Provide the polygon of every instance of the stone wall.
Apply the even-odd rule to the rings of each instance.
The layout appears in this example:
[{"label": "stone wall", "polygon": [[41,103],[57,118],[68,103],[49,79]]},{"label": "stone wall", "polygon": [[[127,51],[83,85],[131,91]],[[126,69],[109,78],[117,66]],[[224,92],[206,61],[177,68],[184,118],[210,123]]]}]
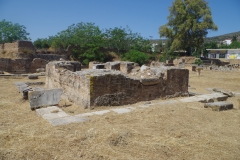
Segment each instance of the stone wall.
[{"label": "stone wall", "polygon": [[16,59],[4,58],[0,58],[0,70],[3,71],[16,74],[28,73],[32,73],[36,72],[36,69],[41,68],[45,68],[45,67],[48,62],[48,61],[42,59],[36,58],[32,60],[33,59]]},{"label": "stone wall", "polygon": [[9,43],[5,43],[0,45],[1,51],[12,52],[26,52],[31,53],[29,52],[33,53],[35,50],[35,48],[31,41],[15,41],[17,42]]},{"label": "stone wall", "polygon": [[53,60],[58,61],[61,59],[61,58],[67,60],[68,59],[68,55],[64,55],[52,54],[33,54],[33,58],[39,58],[49,61],[55,61]]},{"label": "stone wall", "polygon": [[[71,65],[75,66],[72,64],[63,64],[63,62],[49,62],[46,67],[46,84],[48,88],[63,88],[64,92],[70,100],[83,107],[84,108],[92,108],[95,106],[113,106],[129,104],[135,103],[141,101],[145,101],[152,100],[157,98],[172,97],[186,95],[188,92],[188,85],[189,71],[186,69],[182,69],[170,68],[164,71],[165,76],[163,76],[156,78],[141,79],[133,78],[128,77],[128,76],[120,71],[116,70],[102,69],[92,69],[73,72],[66,69],[61,68],[58,66]],[[124,68],[129,68],[125,66]]]}]

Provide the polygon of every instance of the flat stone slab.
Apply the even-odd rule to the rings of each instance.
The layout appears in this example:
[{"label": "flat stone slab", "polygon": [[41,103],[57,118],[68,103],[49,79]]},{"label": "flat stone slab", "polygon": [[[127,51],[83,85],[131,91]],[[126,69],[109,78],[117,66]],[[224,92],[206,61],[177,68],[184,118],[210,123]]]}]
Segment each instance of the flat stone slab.
[{"label": "flat stone slab", "polygon": [[85,113],[76,115],[74,115],[80,117],[91,116],[95,114],[92,113]]},{"label": "flat stone slab", "polygon": [[221,111],[226,110],[233,109],[233,104],[229,102],[223,101],[221,102],[206,103],[204,106],[204,108],[210,108],[214,111]]},{"label": "flat stone slab", "polygon": [[118,108],[116,109],[110,109],[113,111],[119,114],[131,112],[131,109],[123,108]]},{"label": "flat stone slab", "polygon": [[64,117],[70,116],[67,114],[59,108],[55,106],[51,106],[53,107],[42,108],[40,109],[36,109],[37,116],[38,115],[43,117],[43,118],[48,120],[53,119]]},{"label": "flat stone slab", "polygon": [[67,116],[69,117],[65,117],[53,119],[48,120],[51,125],[54,126],[64,125],[72,123],[78,123],[88,121],[88,118],[84,117],[72,116]]},{"label": "flat stone slab", "polygon": [[47,90],[35,91],[30,91],[28,95],[30,104],[30,108],[33,109],[43,106],[54,105],[58,104],[63,91],[62,89],[51,89]]},{"label": "flat stone slab", "polygon": [[149,105],[163,105],[174,104],[180,101],[174,100],[168,100],[166,101],[161,102],[152,104]]},{"label": "flat stone slab", "polygon": [[90,113],[97,115],[102,115],[106,113],[110,112],[110,110],[105,110],[101,111],[91,112]]},{"label": "flat stone slab", "polygon": [[30,75],[28,75],[28,79],[38,79],[38,75],[34,74]]},{"label": "flat stone slab", "polygon": [[227,99],[229,97],[225,95],[224,95],[221,93],[213,93],[211,94],[198,95],[194,96],[185,98],[178,100],[181,102],[205,102],[203,103],[209,102],[213,102],[214,100],[223,101]]}]

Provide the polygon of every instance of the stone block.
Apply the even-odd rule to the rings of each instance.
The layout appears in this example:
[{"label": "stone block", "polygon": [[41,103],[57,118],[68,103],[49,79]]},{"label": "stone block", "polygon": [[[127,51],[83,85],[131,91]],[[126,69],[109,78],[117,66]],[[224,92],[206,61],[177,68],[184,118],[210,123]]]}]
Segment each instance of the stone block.
[{"label": "stone block", "polygon": [[192,71],[196,71],[196,66],[192,66]]},{"label": "stone block", "polygon": [[84,122],[88,120],[88,118],[75,116],[69,116],[67,117],[58,118],[54,119],[50,119],[49,121],[52,126],[67,125],[65,124],[75,123]]},{"label": "stone block", "polygon": [[45,72],[45,68],[40,68],[36,69],[37,74],[38,73],[43,72]]},{"label": "stone block", "polygon": [[159,83],[160,83],[160,79],[158,78],[147,78],[149,79],[145,78],[143,79],[141,79],[140,82],[144,85],[155,85]]},{"label": "stone block", "polygon": [[28,79],[38,79],[38,75],[32,74],[30,75],[28,75]]},{"label": "stone block", "polygon": [[93,64],[93,69],[105,69],[105,65],[103,64],[95,64],[94,66]]},{"label": "stone block", "polygon": [[130,112],[132,110],[125,108],[116,108],[118,109],[113,109],[111,110],[119,114],[126,113]]},{"label": "stone block", "polygon": [[60,99],[61,96],[63,91],[61,90],[63,89],[48,89],[50,90],[34,91],[30,91],[28,97],[29,97],[30,107],[32,110],[37,108],[43,106],[55,105],[59,103]]},{"label": "stone block", "polygon": [[109,110],[101,110],[103,111],[98,111],[92,112],[90,113],[97,115],[102,115],[107,113],[111,111]]},{"label": "stone block", "polygon": [[206,103],[204,106],[204,108],[210,108],[214,111],[221,111],[226,110],[233,109],[233,104],[229,102],[223,101],[221,102]]}]

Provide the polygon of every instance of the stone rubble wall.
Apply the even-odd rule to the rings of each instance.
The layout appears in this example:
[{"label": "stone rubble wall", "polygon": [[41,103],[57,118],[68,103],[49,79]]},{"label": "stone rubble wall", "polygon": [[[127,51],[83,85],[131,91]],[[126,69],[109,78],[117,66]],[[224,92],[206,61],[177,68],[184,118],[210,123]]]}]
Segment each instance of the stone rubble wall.
[{"label": "stone rubble wall", "polygon": [[33,54],[33,58],[39,58],[49,61],[59,61],[62,57],[62,59],[67,60],[68,58],[68,56],[66,55],[50,54]]},{"label": "stone rubble wall", "polygon": [[[96,106],[114,106],[130,104],[135,103],[141,101],[147,101],[159,98],[181,96],[188,94],[188,85],[189,71],[186,69],[181,69],[171,68],[164,71],[165,77],[142,79],[131,78],[122,72],[117,70],[101,69],[91,69],[73,72],[66,69],[59,69],[59,66],[64,65],[70,65],[68,64],[63,64],[63,62],[49,62],[46,67],[46,83],[47,87],[52,88],[63,88],[65,95],[67,95],[69,99],[84,108],[92,108]],[[124,66],[126,73],[128,68],[129,67]],[[112,65],[115,66],[116,64]]]},{"label": "stone rubble wall", "polygon": [[17,42],[9,43],[0,44],[0,51],[13,52],[24,52],[28,50],[28,51],[30,50],[31,51],[35,51],[35,48],[31,41],[15,41]]},{"label": "stone rubble wall", "polygon": [[45,68],[45,67],[48,62],[48,61],[42,59],[36,58],[32,60],[33,59],[16,59],[4,58],[0,58],[0,70],[11,73],[17,74],[28,73],[32,73],[36,72],[36,69],[41,68]]}]

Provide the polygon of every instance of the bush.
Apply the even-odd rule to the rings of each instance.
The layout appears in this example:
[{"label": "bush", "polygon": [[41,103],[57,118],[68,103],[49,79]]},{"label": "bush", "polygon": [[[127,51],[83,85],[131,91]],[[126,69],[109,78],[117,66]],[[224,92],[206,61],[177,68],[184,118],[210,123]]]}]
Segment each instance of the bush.
[{"label": "bush", "polygon": [[197,58],[196,57],[194,64],[201,65],[203,62],[201,59]]},{"label": "bush", "polygon": [[142,65],[148,61],[149,57],[147,54],[136,50],[131,50],[125,54],[123,60],[125,60],[137,63],[140,65]]},{"label": "bush", "polygon": [[165,50],[159,58],[159,61],[162,62],[166,62],[166,60],[170,60],[174,59],[178,57],[177,55],[178,54],[171,51],[172,50],[167,50],[166,52]]}]

